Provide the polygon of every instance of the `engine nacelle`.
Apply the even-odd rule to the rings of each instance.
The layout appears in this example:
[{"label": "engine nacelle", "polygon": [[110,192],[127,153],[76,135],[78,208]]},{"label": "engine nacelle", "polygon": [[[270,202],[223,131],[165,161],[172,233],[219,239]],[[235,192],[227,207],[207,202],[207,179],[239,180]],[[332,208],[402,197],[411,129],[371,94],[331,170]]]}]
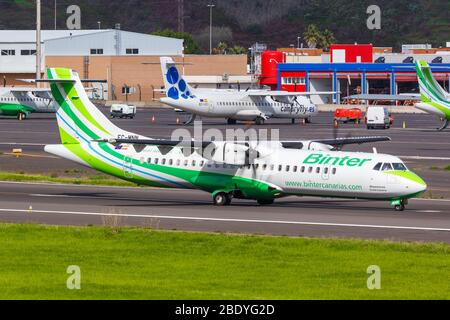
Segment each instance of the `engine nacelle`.
[{"label": "engine nacelle", "polygon": [[214,162],[223,163],[231,165],[246,165],[251,163],[258,155],[251,149],[246,145],[231,143],[217,143],[217,142],[202,150],[203,157]]},{"label": "engine nacelle", "polygon": [[310,141],[306,141],[308,142],[303,142],[304,148],[303,146],[303,150],[316,151],[322,151],[326,152],[330,151],[334,149],[333,146],[321,143]]}]

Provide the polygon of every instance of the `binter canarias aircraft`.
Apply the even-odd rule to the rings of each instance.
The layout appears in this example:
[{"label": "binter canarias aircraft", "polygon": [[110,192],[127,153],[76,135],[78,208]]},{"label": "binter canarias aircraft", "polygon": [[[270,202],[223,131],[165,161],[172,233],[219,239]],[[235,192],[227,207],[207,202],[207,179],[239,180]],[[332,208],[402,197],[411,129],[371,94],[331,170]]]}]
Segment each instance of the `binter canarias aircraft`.
[{"label": "binter canarias aircraft", "polygon": [[410,198],[420,195],[427,189],[425,182],[406,167],[402,160],[394,156],[378,154],[342,152],[335,149],[347,144],[390,140],[386,137],[359,138],[287,142],[220,142],[178,141],[149,138],[122,130],[109,121],[89,100],[77,73],[69,69],[48,69],[48,76],[53,96],[59,105],[57,113],[61,144],[45,146],[46,152],[81,164],[139,185],[166,188],[180,188],[201,190],[212,195],[213,203],[218,206],[230,205],[233,198],[256,200],[261,205],[269,205],[279,198],[290,196],[316,196],[389,201],[397,210],[402,211]]},{"label": "binter canarias aircraft", "polygon": [[55,113],[58,106],[54,101],[49,89],[25,88],[19,88],[6,87],[4,88],[0,88],[0,115],[5,116],[17,117],[17,119],[22,120],[26,119],[30,113]]},{"label": "binter canarias aircraft", "polygon": [[194,89],[185,81],[177,68],[177,64],[169,57],[161,57],[161,63],[162,73],[165,85],[165,90],[167,97],[160,99],[161,102],[171,107],[185,111],[194,115],[190,122],[197,116],[216,118],[226,118],[229,124],[234,124],[238,121],[254,121],[258,125],[271,118],[292,119],[293,123],[297,119],[309,119],[318,113],[318,107],[312,103],[308,96],[324,94],[332,94],[332,92],[300,93],[292,93],[281,91],[251,90],[246,91],[228,90]]}]

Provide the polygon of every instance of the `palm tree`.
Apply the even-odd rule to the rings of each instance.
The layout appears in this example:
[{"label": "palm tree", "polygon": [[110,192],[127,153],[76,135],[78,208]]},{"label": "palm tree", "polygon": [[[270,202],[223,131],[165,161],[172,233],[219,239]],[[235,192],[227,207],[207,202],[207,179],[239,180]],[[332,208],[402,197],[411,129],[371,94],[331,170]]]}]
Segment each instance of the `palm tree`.
[{"label": "palm tree", "polygon": [[312,24],[310,25],[308,25],[307,29],[304,33],[303,37],[307,44],[309,48],[316,48],[319,43],[321,39],[321,35],[320,32],[316,26],[317,25]]}]

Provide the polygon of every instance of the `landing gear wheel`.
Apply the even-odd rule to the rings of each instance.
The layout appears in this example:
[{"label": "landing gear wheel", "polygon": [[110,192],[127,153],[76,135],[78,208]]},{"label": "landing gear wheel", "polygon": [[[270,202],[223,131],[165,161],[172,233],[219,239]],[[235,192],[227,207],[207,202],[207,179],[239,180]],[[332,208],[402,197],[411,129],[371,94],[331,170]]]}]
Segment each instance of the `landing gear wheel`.
[{"label": "landing gear wheel", "polygon": [[233,119],[227,119],[227,124],[230,125],[236,125],[237,121]]},{"label": "landing gear wheel", "polygon": [[220,192],[214,196],[213,201],[215,206],[227,206],[231,204],[232,199],[230,195],[226,193],[222,192]]},{"label": "landing gear wheel", "polygon": [[402,200],[401,199],[400,204],[396,204],[394,207],[396,212],[401,212],[405,211],[406,207],[407,203],[408,205],[408,200]]},{"label": "landing gear wheel", "polygon": [[312,123],[312,119],[310,117],[305,119],[305,124],[311,124]]},{"label": "landing gear wheel", "polygon": [[19,121],[25,120],[27,116],[25,113],[20,112],[17,117]]},{"label": "landing gear wheel", "polygon": [[261,206],[271,205],[274,204],[275,201],[273,199],[271,200],[258,200],[257,203]]},{"label": "landing gear wheel", "polygon": [[295,124],[296,120],[297,119],[292,119],[291,122],[293,124]]},{"label": "landing gear wheel", "polygon": [[263,118],[258,117],[255,121],[256,125],[263,125],[265,121]]}]

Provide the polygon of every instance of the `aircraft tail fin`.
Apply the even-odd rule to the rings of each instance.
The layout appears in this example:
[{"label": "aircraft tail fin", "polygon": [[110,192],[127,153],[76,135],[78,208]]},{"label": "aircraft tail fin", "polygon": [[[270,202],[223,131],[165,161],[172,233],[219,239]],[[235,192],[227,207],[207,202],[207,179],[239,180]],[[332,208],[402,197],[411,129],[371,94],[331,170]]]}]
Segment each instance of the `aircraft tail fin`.
[{"label": "aircraft tail fin", "polygon": [[418,60],[416,63],[416,69],[421,93],[422,101],[426,103],[433,102],[448,102],[449,95],[442,87],[438,82],[434,76],[429,65],[426,61],[422,60]]},{"label": "aircraft tail fin", "polygon": [[57,111],[57,118],[62,144],[78,144],[82,142],[89,143],[94,140],[107,139],[116,138],[120,136],[126,136],[133,135],[115,126],[91,101],[90,101],[79,77],[78,73],[70,69],[62,68],[51,68],[47,70],[48,80],[44,81],[49,82],[51,87],[52,94],[59,107]]},{"label": "aircraft tail fin", "polygon": [[179,72],[177,65],[171,57],[160,57],[162,72],[167,97],[174,100],[178,100],[182,99],[186,100],[190,99],[195,98],[194,94],[195,90],[183,79],[182,73]]}]

